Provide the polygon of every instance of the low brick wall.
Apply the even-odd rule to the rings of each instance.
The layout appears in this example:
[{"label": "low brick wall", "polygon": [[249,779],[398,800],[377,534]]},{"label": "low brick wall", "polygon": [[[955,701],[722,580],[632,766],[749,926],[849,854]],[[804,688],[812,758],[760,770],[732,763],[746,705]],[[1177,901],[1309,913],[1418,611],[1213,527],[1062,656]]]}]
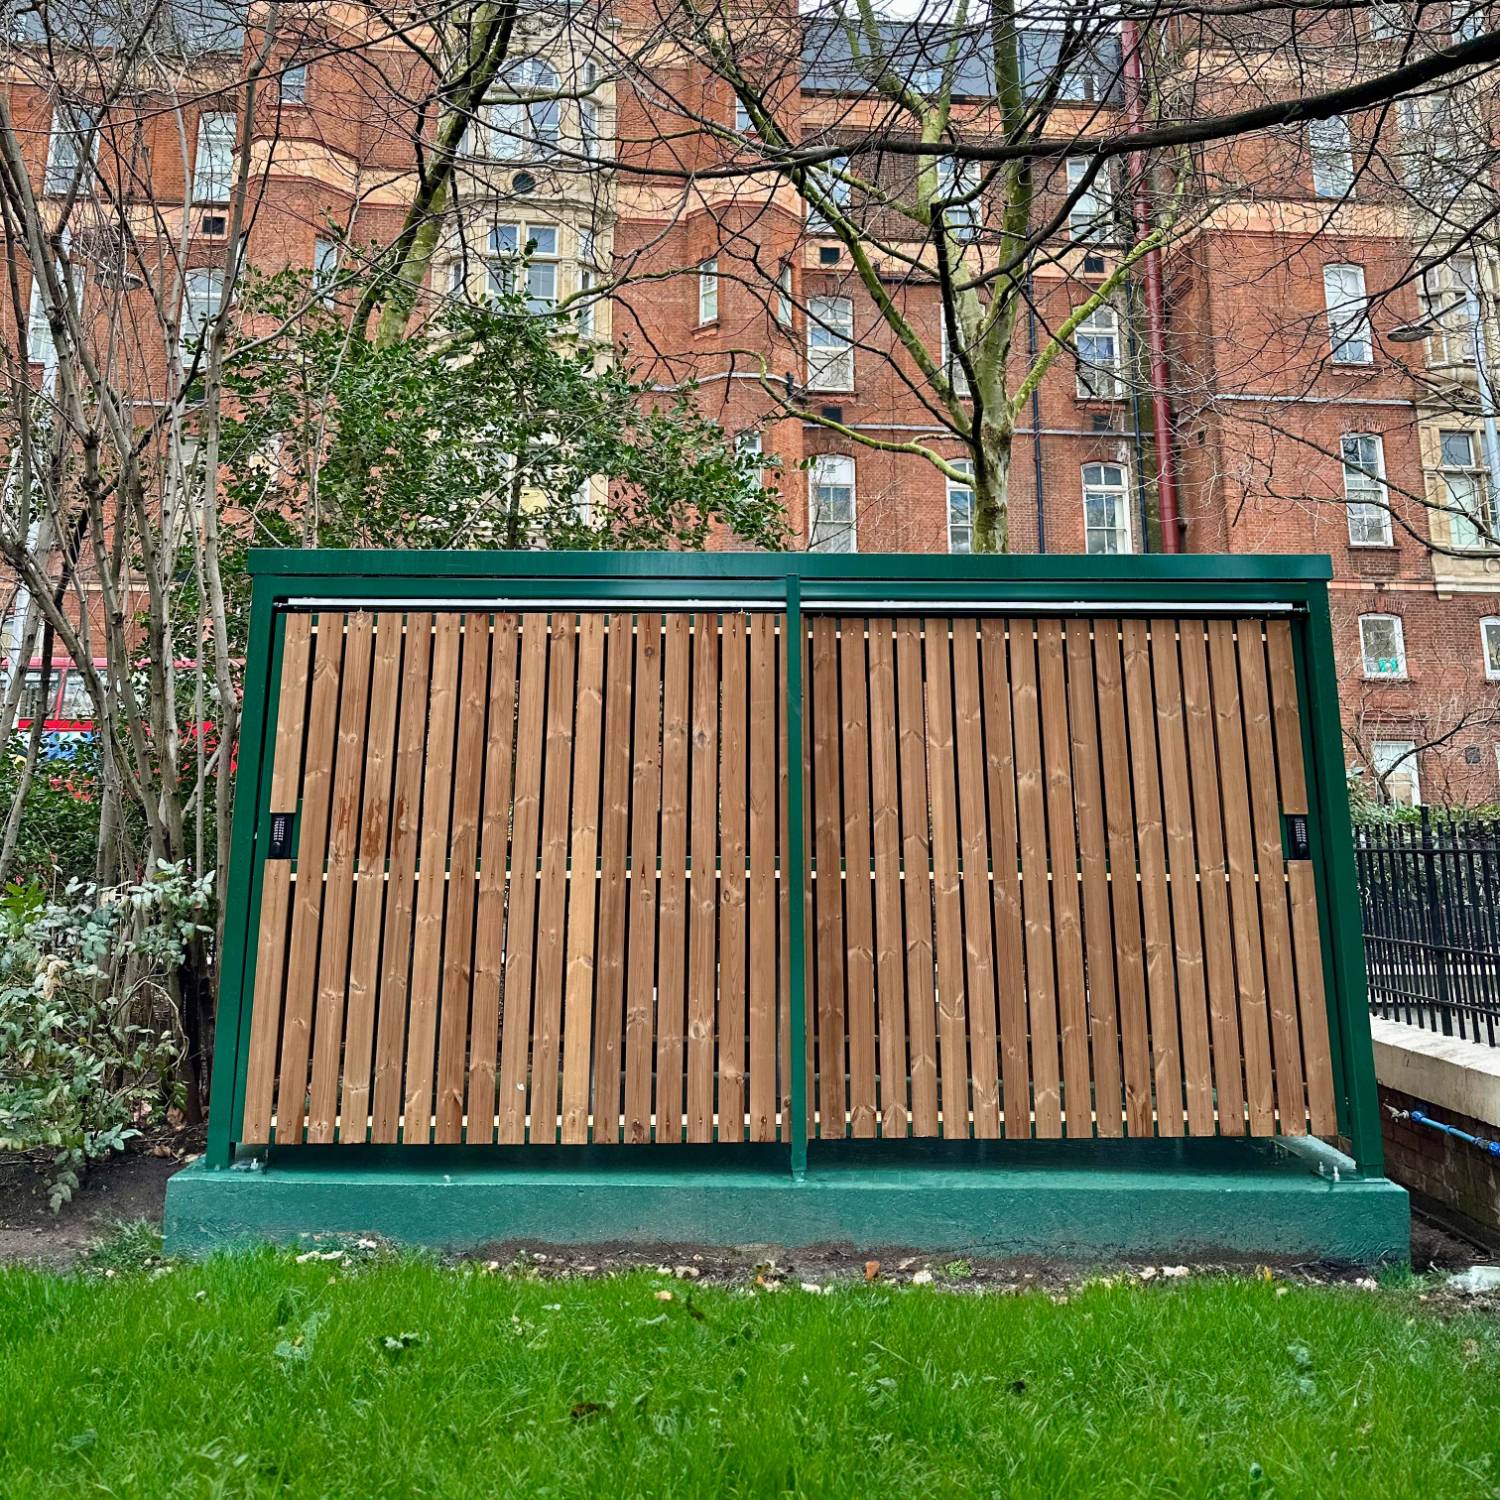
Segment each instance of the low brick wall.
[{"label": "low brick wall", "polygon": [[[1431,1210],[1490,1245],[1500,1249],[1500,1160],[1432,1129],[1394,1118],[1387,1113],[1383,1130],[1387,1175],[1411,1191],[1419,1206]],[[1431,1103],[1383,1086],[1379,1091],[1382,1106],[1403,1112],[1418,1107],[1449,1125],[1489,1139],[1500,1133],[1490,1124],[1444,1110]]]},{"label": "low brick wall", "polygon": [[1500,1138],[1500,1050],[1447,1038],[1395,1023],[1376,1020],[1373,1024],[1387,1175],[1410,1191],[1416,1204],[1487,1244],[1500,1250],[1500,1159],[1437,1131],[1393,1116],[1417,1108],[1446,1124],[1487,1139]]}]

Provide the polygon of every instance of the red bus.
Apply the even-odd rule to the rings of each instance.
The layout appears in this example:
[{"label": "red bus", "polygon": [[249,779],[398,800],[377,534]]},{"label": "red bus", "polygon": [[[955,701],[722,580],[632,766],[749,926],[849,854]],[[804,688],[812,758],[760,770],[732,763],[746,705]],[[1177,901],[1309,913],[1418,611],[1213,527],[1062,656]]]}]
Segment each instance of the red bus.
[{"label": "red bus", "polygon": [[[43,691],[44,661],[34,657],[25,669],[22,691],[14,730],[19,734],[28,733],[39,717],[43,725],[42,758],[49,760],[72,760],[80,743],[90,741],[93,736],[92,702],[84,675],[69,657],[54,659]],[[8,687],[12,664],[7,660],[0,660],[0,668],[4,669]],[[102,658],[93,663],[99,669],[107,665]]]}]

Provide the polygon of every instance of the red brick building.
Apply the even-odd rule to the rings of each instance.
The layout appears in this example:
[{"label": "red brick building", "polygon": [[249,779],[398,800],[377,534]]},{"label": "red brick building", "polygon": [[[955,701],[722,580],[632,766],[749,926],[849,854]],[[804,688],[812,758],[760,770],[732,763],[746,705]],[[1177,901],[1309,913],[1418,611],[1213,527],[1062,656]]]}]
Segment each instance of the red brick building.
[{"label": "red brick building", "polygon": [[[1203,151],[1196,170],[1216,187],[1162,255],[1170,428],[1184,551],[1326,551],[1334,560],[1337,645],[1351,764],[1382,774],[1395,797],[1500,801],[1500,561],[1471,339],[1452,319],[1455,287],[1399,167],[1401,141],[1417,127],[1388,121],[1377,153],[1369,114]],[[921,371],[868,302],[838,238],[824,233],[787,180],[769,172],[717,175],[755,134],[730,88],[687,50],[660,45],[652,9],[523,17],[496,115],[477,121],[434,263],[434,294],[481,295],[494,256],[531,240],[531,289],[542,303],[601,289],[588,328],[668,388],[691,380],[708,410],[781,461],[778,482],[803,545],[925,552],[968,547],[967,492],[910,446],[958,458],[962,449],[928,407]],[[398,36],[370,37],[365,13],[332,7],[271,55],[251,138],[256,194],[246,253],[258,268],[327,265],[395,235],[414,189],[414,144],[427,128],[418,57]],[[1079,365],[1072,346],[1050,367],[1017,425],[1009,485],[1011,550],[1139,552],[1163,548],[1139,275],[1132,272],[1089,337],[1113,352],[1107,379]],[[172,115],[140,116],[129,141],[103,133],[100,150],[132,161],[122,180],[149,181],[164,248],[159,295],[192,320],[214,304],[228,229],[216,184],[232,166],[232,91]],[[866,141],[881,122],[851,83],[848,56],[823,22],[773,13],[756,52],[765,104],[789,138]],[[1033,257],[1014,357],[1018,368],[1120,263],[1120,236],[1079,226],[1076,203],[1046,254]],[[1120,128],[1119,47],[1070,74],[1051,124],[1082,136]],[[43,192],[67,131],[45,89],[13,77],[12,107],[31,133],[33,182]],[[904,315],[932,349],[942,342],[939,288],[908,269],[885,278]],[[1233,91],[1247,48],[1189,39],[1173,56]],[[994,88],[979,56],[959,63],[952,87],[954,120],[981,122]],[[1065,158],[1039,164],[1039,215],[1057,212],[1077,174]],[[1480,351],[1491,347],[1494,263],[1479,256]],[[231,76],[258,45],[228,20],[219,58]],[[1386,335],[1435,311],[1445,318],[1435,338],[1396,344]],[[917,168],[898,155],[872,169],[893,195]],[[159,379],[149,350],[123,356],[146,391]],[[914,30],[899,48],[921,70],[925,44]]]}]

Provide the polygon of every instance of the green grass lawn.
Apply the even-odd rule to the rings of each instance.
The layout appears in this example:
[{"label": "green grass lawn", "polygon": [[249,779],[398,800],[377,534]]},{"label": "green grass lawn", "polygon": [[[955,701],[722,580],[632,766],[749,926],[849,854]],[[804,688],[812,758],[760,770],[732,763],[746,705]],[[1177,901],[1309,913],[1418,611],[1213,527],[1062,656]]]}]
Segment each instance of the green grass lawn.
[{"label": "green grass lawn", "polygon": [[1308,1287],[1212,1278],[1085,1286],[1069,1294],[971,1295],[930,1287],[850,1284],[824,1295],[711,1288],[641,1272],[599,1279],[544,1280],[413,1261],[303,1262],[269,1252],[158,1271],[54,1275],[11,1269],[0,1276],[0,1496],[457,1496],[461,1497],[806,1495],[815,1497],[1040,1496],[1494,1497],[1500,1490],[1500,1324],[1480,1311],[1437,1317],[1412,1288]]}]

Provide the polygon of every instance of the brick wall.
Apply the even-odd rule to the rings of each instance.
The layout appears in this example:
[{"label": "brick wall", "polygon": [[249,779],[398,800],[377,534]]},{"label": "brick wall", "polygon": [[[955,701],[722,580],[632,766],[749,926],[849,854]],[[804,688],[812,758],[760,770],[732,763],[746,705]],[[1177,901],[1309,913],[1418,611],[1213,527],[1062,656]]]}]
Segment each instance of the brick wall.
[{"label": "brick wall", "polygon": [[1485,1243],[1500,1248],[1500,1160],[1430,1128],[1391,1117],[1390,1110],[1424,1109],[1447,1124],[1485,1138],[1495,1138],[1495,1129],[1478,1120],[1438,1108],[1388,1086],[1381,1086],[1379,1094],[1384,1120],[1383,1132],[1387,1175],[1409,1190],[1420,1207],[1428,1208]]}]

